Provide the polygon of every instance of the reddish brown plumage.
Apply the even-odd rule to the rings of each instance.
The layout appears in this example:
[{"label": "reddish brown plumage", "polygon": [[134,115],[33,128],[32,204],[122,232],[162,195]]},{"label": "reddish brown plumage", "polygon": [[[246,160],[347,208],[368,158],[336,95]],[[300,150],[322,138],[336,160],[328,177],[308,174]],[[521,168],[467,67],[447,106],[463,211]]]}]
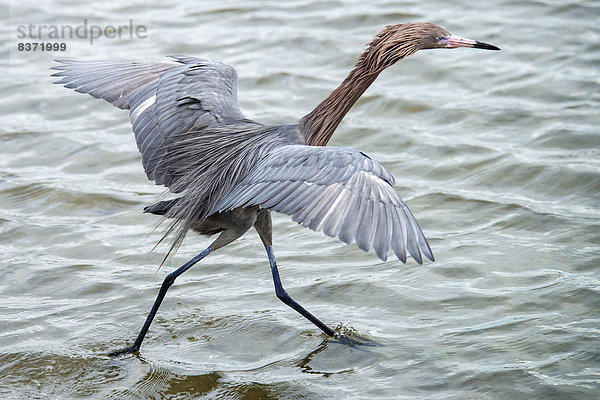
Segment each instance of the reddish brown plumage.
[{"label": "reddish brown plumage", "polygon": [[434,24],[422,22],[392,25],[388,25],[373,38],[365,50],[359,57],[354,68],[340,85],[312,111],[301,119],[301,124],[304,128],[307,145],[325,146],[328,142],[344,116],[383,70],[396,62],[413,54],[419,50],[440,47],[436,37],[451,35],[446,30]]}]

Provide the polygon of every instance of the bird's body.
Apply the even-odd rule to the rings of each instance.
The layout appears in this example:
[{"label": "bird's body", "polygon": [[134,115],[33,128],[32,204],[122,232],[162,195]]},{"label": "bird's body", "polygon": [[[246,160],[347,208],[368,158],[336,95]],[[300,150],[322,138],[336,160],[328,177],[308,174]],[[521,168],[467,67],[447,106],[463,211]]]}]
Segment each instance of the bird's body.
[{"label": "bird's body", "polygon": [[414,23],[389,26],[374,38],[343,83],[312,111],[295,123],[275,126],[264,125],[246,118],[240,110],[237,101],[237,73],[227,64],[186,56],[172,56],[174,62],[154,63],[126,62],[83,62],[63,61],[56,76],[64,77],[58,83],[109,102],[130,112],[130,119],[147,176],[157,184],[166,186],[175,197],[146,207],[145,211],[164,216],[171,222],[166,234],[174,233],[173,249],[177,247],[190,229],[205,235],[219,234],[218,238],[201,254],[167,277],[155,304],[135,344],[121,352],[136,352],[168,288],[178,276],[208,254],[238,238],[254,226],[267,250],[278,297],[332,336],[334,332],[290,298],[281,285],[272,249],[270,210],[284,213],[300,224],[348,243],[354,242],[365,251],[373,249],[382,260],[386,260],[389,248],[405,263],[407,252],[421,264],[423,254],[432,261],[433,255],[417,222],[393,187],[394,177],[380,165],[362,152],[345,148],[325,147],[343,117],[383,69],[421,49],[440,47],[474,47],[497,49],[490,45],[453,36],[434,24]]}]

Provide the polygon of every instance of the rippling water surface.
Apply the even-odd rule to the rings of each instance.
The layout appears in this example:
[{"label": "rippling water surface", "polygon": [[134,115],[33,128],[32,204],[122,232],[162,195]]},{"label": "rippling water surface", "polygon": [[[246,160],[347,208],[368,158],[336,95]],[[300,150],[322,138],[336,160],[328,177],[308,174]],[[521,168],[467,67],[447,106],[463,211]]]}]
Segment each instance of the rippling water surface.
[{"label": "rippling water surface", "polygon": [[[600,189],[600,4],[596,1],[500,1],[487,4],[464,1],[296,1],[163,1],[104,4],[72,1],[16,2],[2,6],[0,105],[0,398],[91,398],[397,399],[595,398],[600,389],[599,309]],[[98,100],[52,85],[49,68],[56,58],[96,60],[157,59],[169,54],[191,54],[232,64],[239,72],[239,101],[246,116],[265,123],[288,123],[307,113],[344,78],[363,46],[382,25],[419,20],[432,21],[459,35],[497,44],[502,52],[467,50],[421,52],[384,72],[344,120],[331,144],[359,149],[381,162],[396,178],[396,187],[421,223],[437,258],[435,263],[380,262],[376,256],[300,227],[285,216],[275,215],[275,247],[284,283],[292,296],[327,323],[348,334],[368,338],[376,345],[352,347],[328,340],[317,328],[276,299],[264,249],[253,231],[184,274],[169,293],[138,356],[111,359],[104,354],[134,339],[165,275],[205,247],[210,241],[190,234],[176,257],[155,274],[166,248],[147,254],[161,235],[151,229],[157,218],[140,213],[162,190],[146,180],[126,113]],[[147,38],[67,40],[67,52],[18,52],[18,24],[81,24],[83,20],[99,25],[139,23],[150,29]]]}]

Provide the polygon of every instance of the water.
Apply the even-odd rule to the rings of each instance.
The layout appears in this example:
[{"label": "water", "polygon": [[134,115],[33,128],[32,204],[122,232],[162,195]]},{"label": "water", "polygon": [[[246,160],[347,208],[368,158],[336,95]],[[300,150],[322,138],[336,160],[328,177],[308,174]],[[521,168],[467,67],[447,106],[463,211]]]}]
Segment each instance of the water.
[{"label": "water", "polygon": [[[21,1],[2,6],[0,112],[0,397],[8,399],[132,398],[343,399],[513,399],[592,399],[600,388],[599,316],[600,172],[600,32],[598,28],[600,5],[595,1],[504,1],[481,5],[465,1],[196,2],[167,0],[160,2],[139,1],[129,5]],[[248,117],[266,123],[292,122],[309,111],[343,79],[364,44],[383,24],[430,20],[459,35],[497,44],[502,52],[466,50],[422,52],[384,72],[344,120],[331,144],[359,149],[383,163],[397,179],[396,187],[421,223],[438,261],[431,264],[381,262],[373,255],[300,227],[284,216],[274,216],[275,249],[285,287],[303,305],[328,324],[344,332],[373,340],[377,346],[351,347],[327,340],[319,330],[275,298],[265,252],[254,232],[203,261],[180,278],[168,294],[139,355],[112,359],[104,354],[133,341],[165,275],[204,248],[210,241],[190,234],[177,256],[154,275],[166,248],[147,254],[161,235],[151,229],[157,218],[140,213],[162,190],[145,179],[126,113],[98,100],[52,85],[48,70],[54,58],[156,60],[167,54],[190,54],[227,62],[238,69],[240,106]],[[68,40],[66,53],[18,52],[18,24],[81,24],[84,18],[96,25],[125,24],[130,20],[150,28],[147,38]]]}]

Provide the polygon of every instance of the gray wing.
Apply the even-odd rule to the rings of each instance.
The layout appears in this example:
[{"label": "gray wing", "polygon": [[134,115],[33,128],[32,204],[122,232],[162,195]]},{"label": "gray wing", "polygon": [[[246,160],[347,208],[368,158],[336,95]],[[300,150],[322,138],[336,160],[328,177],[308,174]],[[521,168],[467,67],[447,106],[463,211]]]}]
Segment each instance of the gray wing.
[{"label": "gray wing", "polygon": [[176,63],[94,62],[61,61],[63,65],[56,67],[60,72],[53,75],[63,77],[57,83],[108,101],[117,107],[130,110],[130,118],[138,147],[142,155],[142,162],[148,178],[159,184],[170,186],[174,179],[173,173],[163,158],[168,147],[178,141],[178,135],[194,131],[201,133],[203,129],[211,126],[245,119],[237,104],[237,73],[231,66],[221,63],[193,57],[174,56]]},{"label": "gray wing", "polygon": [[316,231],[323,231],[327,236],[336,237],[347,243],[356,242],[359,248],[368,251],[373,248],[378,256],[385,261],[390,246],[401,261],[406,262],[406,249],[418,263],[422,263],[421,251],[433,262],[434,256],[416,220],[404,202],[393,188],[394,180],[391,174],[378,163],[360,152],[343,148],[294,145],[276,148],[264,157],[258,165],[218,203],[211,213],[220,212],[253,205],[290,215],[295,222]]},{"label": "gray wing", "polygon": [[121,109],[130,109],[129,102],[133,96],[146,86],[157,81],[160,75],[165,71],[178,65],[174,63],[121,62],[85,62],[65,60],[58,60],[62,65],[51,68],[60,71],[52,75],[63,78],[53,83],[61,84],[80,93],[88,93],[94,97],[103,99]]}]

